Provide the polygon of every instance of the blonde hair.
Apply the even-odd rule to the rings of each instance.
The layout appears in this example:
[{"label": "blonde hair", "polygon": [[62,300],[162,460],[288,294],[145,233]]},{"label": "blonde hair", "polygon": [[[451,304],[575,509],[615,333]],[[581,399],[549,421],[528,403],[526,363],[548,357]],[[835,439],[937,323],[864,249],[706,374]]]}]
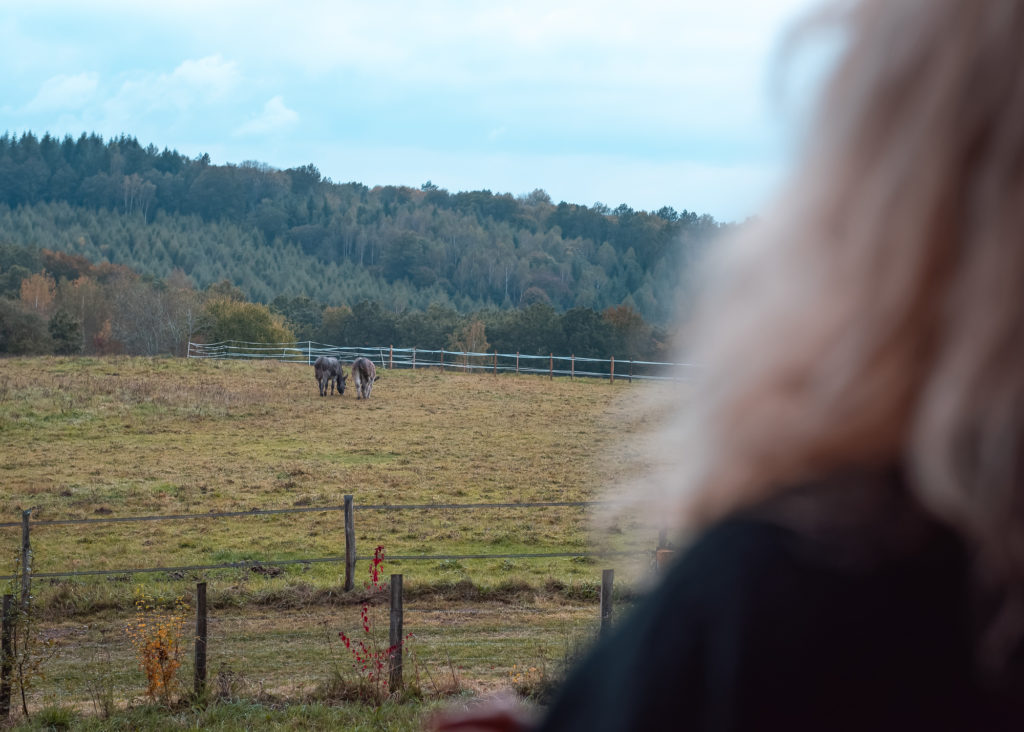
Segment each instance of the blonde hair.
[{"label": "blonde hair", "polygon": [[705,523],[796,483],[854,467],[903,465],[916,502],[970,540],[987,566],[1004,575],[1024,575],[1024,42],[1024,4],[1016,0],[864,0],[841,10],[846,47],[824,87],[807,145],[790,182],[765,219],[716,253],[686,355],[703,365],[695,391],[680,399],[678,423],[668,433],[681,457],[672,471],[670,492],[690,522]]}]

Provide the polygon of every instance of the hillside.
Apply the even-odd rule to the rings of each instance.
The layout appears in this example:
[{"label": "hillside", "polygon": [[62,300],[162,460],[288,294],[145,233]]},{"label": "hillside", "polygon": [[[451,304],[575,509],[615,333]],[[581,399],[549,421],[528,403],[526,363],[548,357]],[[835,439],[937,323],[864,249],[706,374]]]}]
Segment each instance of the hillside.
[{"label": "hillside", "polygon": [[419,189],[389,186],[370,188],[358,182],[337,183],[322,177],[314,165],[280,171],[258,162],[214,166],[206,154],[195,159],[124,136],[106,141],[96,135],[59,138],[29,134],[0,136],[0,244],[75,254],[92,262],[123,265],[162,280],[179,271],[199,290],[226,279],[254,302],[268,303],[278,297],[307,297],[326,306],[350,306],[362,301],[379,301],[396,312],[435,305],[465,312],[545,303],[559,312],[578,307],[599,311],[622,304],[635,310],[652,325],[669,323],[690,266],[722,226],[709,216],[665,207],[655,212],[635,211],[626,205],[554,203],[542,189],[518,196],[487,191],[450,192],[425,182]]}]

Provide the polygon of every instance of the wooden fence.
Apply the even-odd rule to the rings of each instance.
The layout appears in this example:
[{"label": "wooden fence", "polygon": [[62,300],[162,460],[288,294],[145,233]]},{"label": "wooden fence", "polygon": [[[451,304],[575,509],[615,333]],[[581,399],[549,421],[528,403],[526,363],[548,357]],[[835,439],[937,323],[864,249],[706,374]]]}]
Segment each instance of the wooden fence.
[{"label": "wooden fence", "polygon": [[539,355],[455,351],[437,349],[397,348],[393,346],[363,347],[337,346],[309,341],[271,344],[239,341],[225,341],[211,344],[188,343],[187,358],[210,359],[276,360],[311,364],[321,355],[332,356],[347,362],[361,356],[372,359],[380,368],[397,369],[436,368],[467,372],[533,374],[574,378],[597,378],[614,380],[668,380],[686,378],[694,373],[697,368],[694,364],[610,358],[606,359],[549,354]]}]

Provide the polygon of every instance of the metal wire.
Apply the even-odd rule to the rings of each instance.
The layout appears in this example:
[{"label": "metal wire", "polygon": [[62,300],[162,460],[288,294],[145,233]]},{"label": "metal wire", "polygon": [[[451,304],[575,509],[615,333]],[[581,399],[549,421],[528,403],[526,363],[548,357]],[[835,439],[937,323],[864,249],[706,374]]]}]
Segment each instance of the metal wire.
[{"label": "metal wire", "polygon": [[[68,572],[35,572],[31,575],[33,579],[78,577],[83,576],[123,575],[169,572],[181,572],[223,569],[253,569],[266,566],[282,566],[306,564],[335,563],[345,563],[345,557],[320,557],[284,560],[247,560],[228,563],[100,570],[83,570]],[[499,559],[571,558],[576,557],[609,557],[650,555],[650,550],[637,550],[633,551],[603,552],[564,552],[509,554],[419,555],[389,555],[385,558],[389,561],[434,561],[457,560]],[[19,575],[0,576],[0,581],[7,581],[17,579]],[[356,561],[371,561],[373,556],[357,556]]]},{"label": "metal wire", "polygon": [[[195,520],[199,519],[241,517],[298,513],[312,513],[344,510],[344,505],[334,505],[315,507],[296,507],[276,509],[259,509],[191,514],[180,514],[110,517],[76,518],[30,521],[32,527],[55,525],[140,522],[170,520]],[[571,502],[489,503],[459,504],[352,504],[355,511],[375,510],[387,511],[410,510],[447,510],[505,508],[580,507],[611,504],[611,501],[577,501]],[[21,522],[0,522],[0,528],[21,527]]]}]

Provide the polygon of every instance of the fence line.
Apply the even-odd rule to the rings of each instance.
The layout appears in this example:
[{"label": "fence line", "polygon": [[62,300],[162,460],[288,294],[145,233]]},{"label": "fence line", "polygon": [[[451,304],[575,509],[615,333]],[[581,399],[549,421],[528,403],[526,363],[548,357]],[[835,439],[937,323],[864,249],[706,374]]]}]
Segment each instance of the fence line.
[{"label": "fence line", "polygon": [[[304,507],[195,514],[181,514],[30,521],[30,511],[23,512],[22,521],[2,523],[0,527],[21,527],[23,548],[28,546],[31,526],[198,519],[228,517],[239,517],[332,511],[345,511],[345,556],[315,557],[280,560],[245,560],[224,563],[58,572],[36,572],[22,559],[21,575],[1,575],[0,582],[21,578],[23,584],[33,578],[58,578],[200,571],[222,569],[254,569],[267,566],[308,565],[327,563],[344,563],[346,567],[345,589],[352,589],[356,562],[372,560],[373,556],[359,556],[355,554],[355,535],[353,510],[431,510],[558,507],[584,507],[596,505],[614,505],[614,501],[586,501],[510,503],[435,504],[380,504],[354,505],[351,495],[346,495],[343,506]],[[477,554],[389,555],[391,561],[423,561],[592,557],[638,556],[653,553],[647,550],[612,552],[564,552]]]},{"label": "fence line", "polygon": [[693,363],[618,359],[619,371],[616,375],[616,358],[605,359],[570,355],[539,355],[516,353],[453,351],[439,349],[398,348],[390,345],[370,347],[339,346],[317,342],[263,343],[230,340],[207,344],[188,342],[187,358],[196,359],[263,359],[310,364],[319,356],[332,356],[346,361],[364,355],[379,364],[381,368],[422,368],[437,367],[468,372],[523,373],[595,378],[653,380],[671,380],[687,376],[698,367]]},{"label": "fence line", "polygon": [[[180,514],[110,517],[77,518],[30,521],[32,526],[107,523],[121,523],[172,520],[193,520],[213,518],[241,517],[298,513],[312,513],[344,510],[344,505],[313,507],[296,507],[276,509],[259,509],[191,514]],[[354,504],[354,510],[439,510],[505,508],[569,507],[581,507],[597,505],[613,505],[613,501],[574,501],[568,502],[486,503],[456,504]],[[0,528],[22,527],[22,521],[0,523]]]},{"label": "fence line", "polygon": [[[346,556],[338,557],[320,557],[283,560],[245,560],[227,563],[99,570],[83,570],[64,572],[33,572],[31,576],[35,579],[48,579],[90,576],[106,576],[233,569],[255,569],[272,566],[308,565],[330,563],[346,563]],[[559,558],[589,557],[602,558],[651,555],[652,550],[601,552],[569,552],[486,554],[422,555],[385,555],[386,561],[433,561],[456,560]],[[8,581],[18,579],[20,575],[0,575],[0,581]],[[356,556],[357,561],[370,561],[374,556]]]}]

